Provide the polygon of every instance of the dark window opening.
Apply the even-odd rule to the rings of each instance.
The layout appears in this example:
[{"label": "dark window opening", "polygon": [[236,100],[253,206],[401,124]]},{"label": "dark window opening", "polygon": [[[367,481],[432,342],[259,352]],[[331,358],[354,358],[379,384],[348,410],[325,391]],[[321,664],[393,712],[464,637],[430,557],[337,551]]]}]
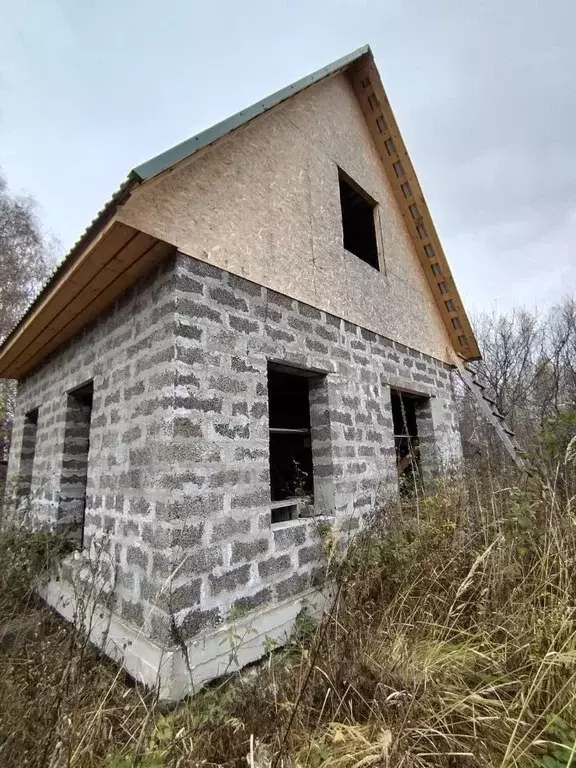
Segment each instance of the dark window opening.
[{"label": "dark window opening", "polygon": [[63,455],[58,518],[58,527],[82,547],[84,535],[84,525],[90,441],[90,428],[93,398],[93,383],[89,382],[68,394],[65,426]]},{"label": "dark window opening", "polygon": [[311,436],[309,394],[309,376],[298,373],[290,373],[270,366],[268,372],[270,463],[271,496],[272,508],[272,523],[298,518],[298,502],[311,501],[313,493],[313,470]]},{"label": "dark window opening", "polygon": [[339,176],[340,197],[342,216],[343,238],[345,249],[376,269],[379,269],[378,251],[374,215],[375,203],[340,171]]},{"label": "dark window opening", "polygon": [[418,409],[427,402],[428,398],[420,397],[396,390],[391,390],[391,400],[397,471],[400,479],[400,488],[402,492],[410,491],[413,486],[414,477],[420,477],[421,472],[420,453],[420,441],[418,433]]},{"label": "dark window opening", "polygon": [[20,490],[22,494],[27,495],[30,493],[32,484],[33,468],[36,446],[38,415],[38,408],[27,413],[24,418],[22,442],[20,457],[20,469],[21,481]]}]

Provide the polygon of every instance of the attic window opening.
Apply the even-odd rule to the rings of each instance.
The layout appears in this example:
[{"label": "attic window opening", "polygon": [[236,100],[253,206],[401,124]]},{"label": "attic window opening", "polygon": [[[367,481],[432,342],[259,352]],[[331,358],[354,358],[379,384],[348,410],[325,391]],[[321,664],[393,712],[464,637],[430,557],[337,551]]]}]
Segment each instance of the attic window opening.
[{"label": "attic window opening", "polygon": [[410,198],[412,195],[412,191],[409,183],[405,181],[401,186],[402,191],[405,198]]},{"label": "attic window opening", "polygon": [[456,329],[460,329],[462,328],[461,323],[458,317],[453,317],[451,320],[453,328]]},{"label": "attic window opening", "polygon": [[464,335],[460,335],[459,337],[458,335],[458,340],[461,346],[466,346],[468,345],[468,341],[466,336]]},{"label": "attic window opening", "polygon": [[362,87],[365,89],[370,86],[371,82],[369,78],[367,77],[363,79],[362,78],[361,83]]},{"label": "attic window opening", "polygon": [[379,270],[379,264],[375,222],[375,211],[376,203],[354,182],[339,169],[339,185],[343,234],[343,242],[345,250],[353,254],[374,268]]},{"label": "attic window opening", "polygon": [[400,161],[396,161],[393,165],[393,168],[395,172],[397,178],[399,178],[404,175],[404,170],[402,165]]},{"label": "attic window opening", "polygon": [[271,522],[276,523],[298,518],[301,503],[311,502],[313,494],[313,468],[310,411],[310,376],[303,372],[290,373],[283,367],[276,367],[270,363],[268,370],[269,429],[270,461]]},{"label": "attic window opening", "polygon": [[440,293],[444,294],[448,292],[448,288],[445,282],[443,281],[442,281],[438,283],[438,288],[439,286]]},{"label": "attic window opening", "polygon": [[424,247],[425,252],[428,258],[433,259],[431,258],[435,258],[435,252],[434,248],[432,244],[426,244]]},{"label": "attic window opening", "polygon": [[452,299],[450,299],[445,301],[445,305],[447,310],[451,312],[455,311],[455,305]]},{"label": "attic window opening", "polygon": [[413,219],[416,221],[417,219],[421,218],[421,216],[417,205],[414,203],[409,206],[409,210]]},{"label": "attic window opening", "polygon": [[440,264],[436,263],[431,265],[432,273],[436,276],[440,276],[441,272]]}]

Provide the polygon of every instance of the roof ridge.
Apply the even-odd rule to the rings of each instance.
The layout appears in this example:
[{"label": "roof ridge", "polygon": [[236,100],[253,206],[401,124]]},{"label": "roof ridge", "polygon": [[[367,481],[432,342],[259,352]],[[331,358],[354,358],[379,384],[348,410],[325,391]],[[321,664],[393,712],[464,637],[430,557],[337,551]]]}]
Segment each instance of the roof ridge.
[{"label": "roof ridge", "polygon": [[294,95],[345,68],[366,54],[371,54],[371,49],[369,45],[365,45],[275,92],[193,136],[171,147],[134,168],[130,173],[130,177],[143,181],[157,175],[222,137],[228,133],[271,109]]}]

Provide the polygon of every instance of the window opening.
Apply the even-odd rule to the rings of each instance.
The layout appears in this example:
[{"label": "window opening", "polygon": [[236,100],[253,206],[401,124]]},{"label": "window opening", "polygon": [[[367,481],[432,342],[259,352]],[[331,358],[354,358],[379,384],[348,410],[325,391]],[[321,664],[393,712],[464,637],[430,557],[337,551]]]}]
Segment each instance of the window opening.
[{"label": "window opening", "polygon": [[310,418],[309,387],[310,377],[303,373],[291,373],[269,366],[268,375],[270,463],[271,503],[271,522],[275,523],[298,518],[300,506],[304,503],[312,503],[313,493],[313,468]]},{"label": "window opening", "polygon": [[26,496],[30,493],[32,484],[33,468],[36,446],[38,415],[38,409],[35,409],[25,414],[24,421],[22,443],[20,457],[21,493]]},{"label": "window opening", "polygon": [[428,398],[420,397],[396,390],[391,390],[391,399],[396,462],[401,494],[414,492],[415,479],[421,478],[421,466],[420,439],[418,433],[418,409],[427,404]]},{"label": "window opening", "polygon": [[90,444],[90,427],[93,398],[93,382],[89,382],[68,394],[66,416],[58,520],[59,527],[70,534],[71,538],[77,541],[81,548],[83,544],[89,448]]},{"label": "window opening", "polygon": [[374,201],[353,182],[344,175],[342,171],[339,171],[339,182],[344,248],[374,268],[379,269],[378,251],[377,244],[374,211],[376,205]]}]

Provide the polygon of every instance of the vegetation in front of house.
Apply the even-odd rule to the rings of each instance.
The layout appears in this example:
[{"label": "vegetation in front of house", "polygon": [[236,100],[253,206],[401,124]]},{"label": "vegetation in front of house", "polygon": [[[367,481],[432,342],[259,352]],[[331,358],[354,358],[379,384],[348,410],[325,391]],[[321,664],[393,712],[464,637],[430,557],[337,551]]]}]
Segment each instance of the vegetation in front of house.
[{"label": "vegetation in front of house", "polygon": [[325,531],[325,553],[337,585],[330,613],[319,625],[304,615],[288,648],[272,651],[261,664],[217,682],[172,710],[161,709],[153,696],[130,683],[115,665],[101,657],[75,628],[58,620],[33,597],[33,584],[52,557],[57,541],[47,534],[30,534],[6,524],[0,536],[0,624],[5,627],[16,618],[31,620],[0,641],[0,764],[4,767],[159,768],[163,766],[342,766],[511,766],[557,768],[576,766],[576,509],[576,439],[559,430],[543,435],[546,457],[556,456],[555,470],[526,479],[482,465],[463,477],[443,479],[426,499],[403,499],[400,506],[380,510],[342,560],[334,533]]}]

